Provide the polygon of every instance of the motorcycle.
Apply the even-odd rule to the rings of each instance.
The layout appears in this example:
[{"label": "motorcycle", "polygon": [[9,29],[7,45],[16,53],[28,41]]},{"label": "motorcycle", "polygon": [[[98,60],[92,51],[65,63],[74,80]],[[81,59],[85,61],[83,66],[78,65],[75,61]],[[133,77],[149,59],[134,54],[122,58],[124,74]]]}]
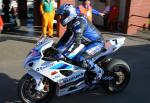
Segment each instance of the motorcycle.
[{"label": "motorcycle", "polygon": [[19,96],[23,102],[28,103],[48,103],[54,96],[58,96],[58,97],[74,93],[92,90],[98,87],[102,87],[109,93],[117,93],[123,91],[127,86],[129,82],[130,78],[130,68],[126,62],[120,59],[116,59],[110,58],[108,56],[116,51],[122,46],[123,46],[125,39],[125,37],[120,37],[116,38],[112,38],[105,41],[105,48],[99,53],[95,56],[90,57],[92,61],[98,69],[99,71],[100,79],[96,80],[92,80],[95,75],[94,73],[90,71],[83,68],[69,58],[70,57],[78,55],[79,51],[81,51],[86,45],[82,44],[76,49],[67,57],[61,57],[59,58],[55,56],[58,52],[58,50],[53,47],[54,41],[48,38],[43,38],[39,40],[35,46],[27,56],[24,63],[24,68],[26,69],[27,73],[23,76],[19,82],[18,88],[18,92]]}]

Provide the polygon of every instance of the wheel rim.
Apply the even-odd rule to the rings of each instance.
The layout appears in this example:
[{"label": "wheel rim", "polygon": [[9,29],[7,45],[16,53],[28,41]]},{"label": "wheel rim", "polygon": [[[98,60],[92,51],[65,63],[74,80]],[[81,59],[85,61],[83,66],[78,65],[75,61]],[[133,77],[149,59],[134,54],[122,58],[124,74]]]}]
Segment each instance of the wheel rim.
[{"label": "wheel rim", "polygon": [[118,80],[116,81],[116,85],[118,85],[122,84],[125,79],[125,75],[121,72],[113,72],[118,76]]},{"label": "wheel rim", "polygon": [[25,81],[23,86],[22,87],[22,97],[24,97],[24,100],[29,102],[30,101],[34,101],[35,102],[43,100],[46,96],[47,98],[47,96],[49,92],[50,91],[46,92],[40,92],[36,90],[35,91],[35,87],[36,85],[35,80],[34,80],[31,78]]},{"label": "wheel rim", "polygon": [[116,66],[112,69],[114,70],[110,72],[112,73],[110,73],[112,77],[113,75],[114,79],[111,81],[109,81],[109,90],[111,91],[118,90],[118,91],[124,87],[125,85],[126,87],[127,77],[128,79],[127,74],[128,71],[126,71],[125,67],[120,65]]}]

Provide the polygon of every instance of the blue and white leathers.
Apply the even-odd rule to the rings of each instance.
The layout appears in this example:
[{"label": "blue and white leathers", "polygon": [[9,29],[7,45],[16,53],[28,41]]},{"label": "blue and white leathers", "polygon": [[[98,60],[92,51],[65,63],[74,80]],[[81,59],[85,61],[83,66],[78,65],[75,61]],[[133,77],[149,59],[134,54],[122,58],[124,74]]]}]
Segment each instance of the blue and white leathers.
[{"label": "blue and white leathers", "polygon": [[88,39],[92,41],[101,40],[103,40],[103,38],[101,34],[96,28],[89,20],[88,22],[88,19],[83,16],[79,16],[77,17],[81,22],[83,26],[84,24],[84,29],[83,36]]},{"label": "blue and white leathers", "polygon": [[[74,59],[76,56],[77,55],[72,55],[75,53],[70,53],[70,51],[79,51],[77,48],[77,50],[73,50],[74,49],[79,46],[80,47],[81,47],[81,51],[77,53],[81,55],[79,57],[78,55],[77,61],[86,61],[84,57],[83,55],[82,57],[82,52],[87,54],[88,55],[94,55],[99,52],[101,51],[104,46],[103,38],[101,34],[95,27],[95,26],[90,23],[84,16],[80,15],[78,16],[76,16],[71,22],[67,24],[67,29],[63,36],[60,40],[57,46],[57,49],[66,56],[70,59]],[[87,41],[89,45],[88,46],[87,44],[85,48],[80,46],[78,45],[80,44],[86,44]],[[91,64],[91,68],[95,65],[90,63],[90,59],[86,62],[89,64]],[[76,45],[72,50],[72,48],[73,46],[73,42],[75,46]]]},{"label": "blue and white leathers", "polygon": [[[61,58],[56,58],[55,53],[50,51],[50,58],[54,58],[49,60],[44,60],[44,51],[49,50],[51,50],[53,43],[53,40],[51,40],[48,38],[42,38],[42,39],[38,41],[38,42],[32,50],[27,56],[24,63],[24,68],[26,69],[28,74],[30,75],[35,79],[36,83],[35,89],[38,91],[44,91],[44,85],[41,81],[46,77],[57,84],[56,90],[56,94],[57,96],[61,96],[72,93],[79,92],[79,91],[91,89],[91,86],[90,86],[85,83],[85,79],[84,79],[86,71],[84,68],[79,67],[79,66],[69,62],[65,59],[62,59],[63,55]],[[125,38],[121,37],[123,38],[116,38],[106,41],[110,43],[109,47],[106,48],[106,51],[101,53],[97,54],[97,56],[92,57],[90,62],[98,69],[99,73],[99,74],[102,78],[104,72],[103,69],[104,68],[101,68],[96,64],[93,62],[99,59],[100,57],[105,56],[111,53],[112,53],[121,47],[124,43]],[[82,44],[67,57],[72,58],[77,55],[82,49],[86,47],[86,46]],[[96,81],[92,84],[92,88],[96,86],[99,82],[100,81]],[[92,50],[91,52],[87,47],[87,52],[92,54]],[[96,47],[97,49],[99,48],[97,47]]]}]

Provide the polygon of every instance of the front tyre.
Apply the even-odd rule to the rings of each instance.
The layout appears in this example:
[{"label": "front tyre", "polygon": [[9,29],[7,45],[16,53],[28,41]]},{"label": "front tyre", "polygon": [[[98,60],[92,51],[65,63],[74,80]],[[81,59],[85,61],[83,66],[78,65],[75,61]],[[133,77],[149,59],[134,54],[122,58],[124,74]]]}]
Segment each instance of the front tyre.
[{"label": "front tyre", "polygon": [[104,68],[105,75],[104,73],[105,78],[112,78],[110,77],[114,78],[111,80],[107,79],[109,80],[104,80],[102,83],[102,85],[107,92],[110,93],[116,93],[120,92],[125,89],[129,82],[130,78],[130,69],[128,65],[125,61],[118,59],[112,59],[106,63],[103,68]]},{"label": "front tyre", "polygon": [[46,90],[47,90],[46,92],[42,92],[35,90],[36,83],[34,79],[28,74],[27,74],[23,76],[19,82],[18,89],[18,94],[21,100],[26,103],[48,103],[48,101],[49,101],[54,97],[55,93],[55,87],[56,87],[54,83],[50,81],[49,82],[47,78],[46,81]]}]

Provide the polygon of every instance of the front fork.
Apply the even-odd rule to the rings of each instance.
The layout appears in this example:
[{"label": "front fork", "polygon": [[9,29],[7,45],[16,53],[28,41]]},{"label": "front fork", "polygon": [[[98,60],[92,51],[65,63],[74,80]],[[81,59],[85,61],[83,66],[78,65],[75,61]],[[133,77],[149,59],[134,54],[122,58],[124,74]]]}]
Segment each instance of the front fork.
[{"label": "front fork", "polygon": [[44,76],[42,76],[42,75],[38,73],[33,70],[29,70],[28,73],[28,74],[32,76],[36,82],[35,90],[42,92],[40,91],[45,92],[46,92],[44,89],[45,85],[43,84]]}]

